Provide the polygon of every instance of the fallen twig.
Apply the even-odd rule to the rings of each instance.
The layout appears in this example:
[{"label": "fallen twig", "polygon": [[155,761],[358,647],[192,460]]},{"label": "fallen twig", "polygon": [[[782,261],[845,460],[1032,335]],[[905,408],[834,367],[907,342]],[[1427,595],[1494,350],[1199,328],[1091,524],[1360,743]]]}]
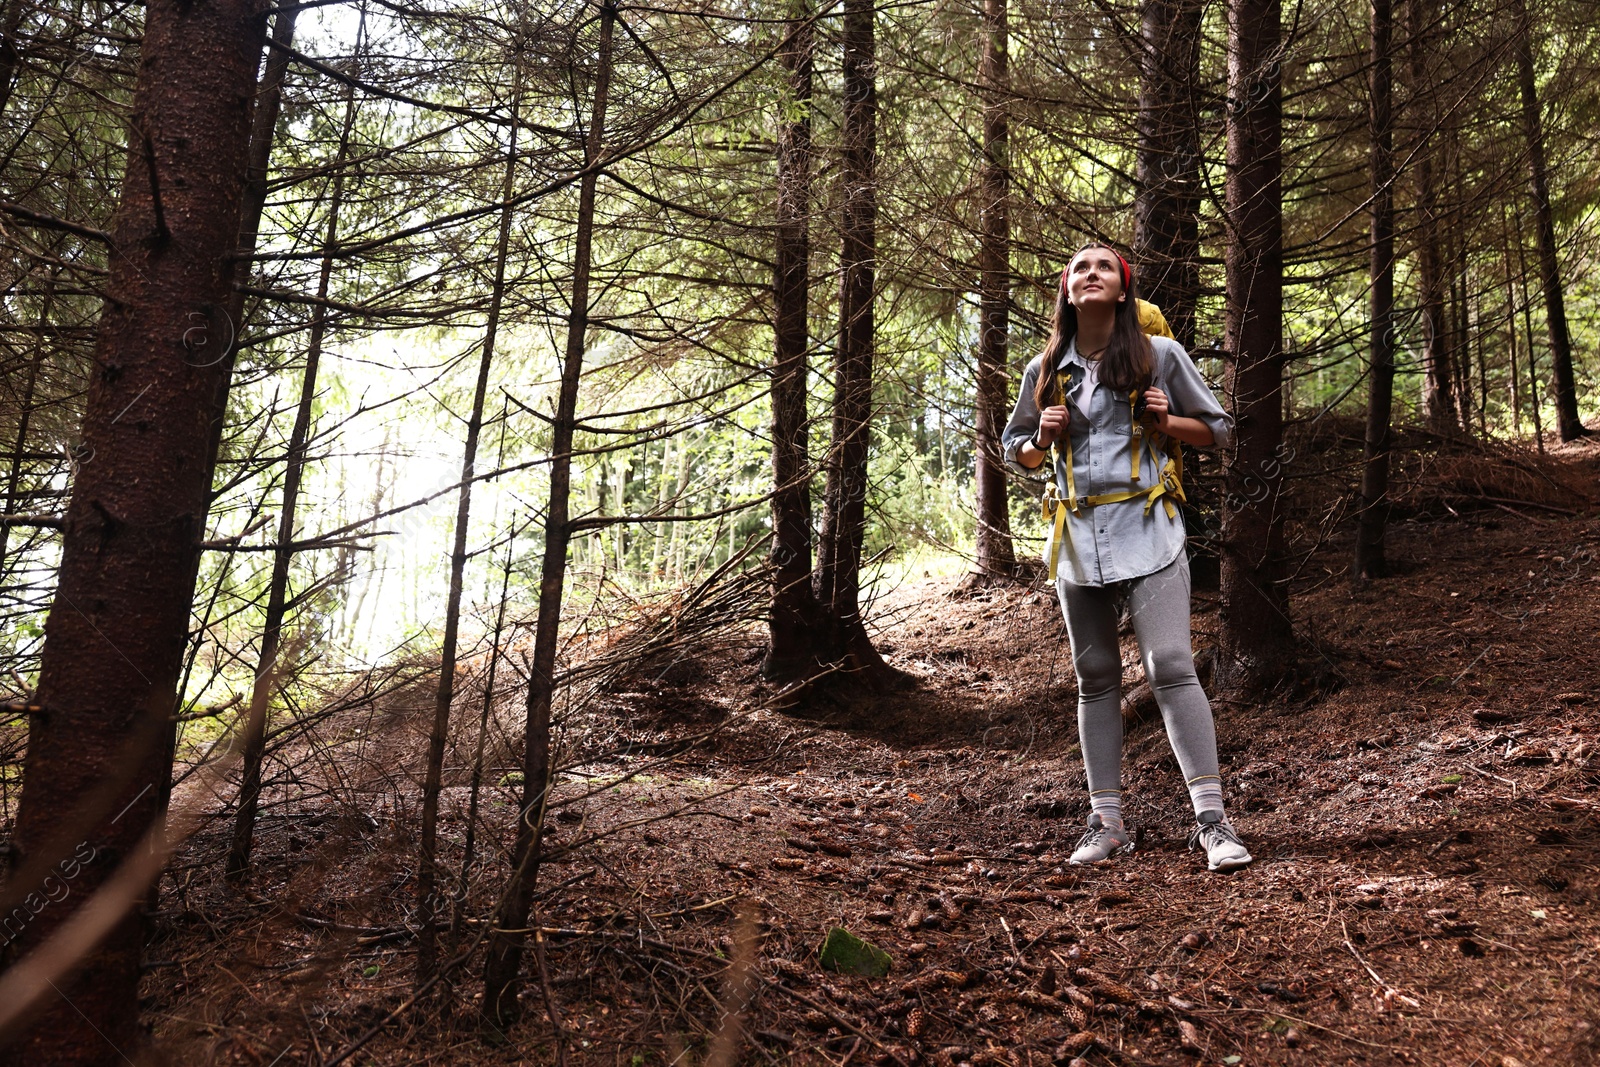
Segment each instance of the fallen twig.
[{"label": "fallen twig", "polygon": [[[1239,1011],[1271,1016],[1301,1026],[1305,1026],[1326,1033],[1342,1040],[1372,1048],[1393,1051],[1414,1051],[1400,1046],[1371,1042],[1309,1020],[1288,1015],[1280,1011],[1245,1007],[1229,1009],[1229,1011]],[[1223,1011],[1209,1014],[1222,1015],[1228,1012]]]},{"label": "fallen twig", "polygon": [[870,1034],[825,1004],[788,987],[778,980],[761,976],[761,980],[768,986],[794,999],[831,1019],[837,1025],[857,1035],[894,1062],[905,1067],[910,1067],[907,1062],[897,1051],[886,1046]]},{"label": "fallen twig", "polygon": [[1515,799],[1517,791],[1517,783],[1513,780],[1493,773],[1470,763],[1464,765],[1470,770],[1482,776],[1499,782],[1508,785],[1512,791],[1512,798]]},{"label": "fallen twig", "polygon": [[1368,974],[1380,990],[1385,1001],[1398,1000],[1414,1009],[1420,1009],[1420,1002],[1384,981],[1359,953],[1350,939],[1347,927],[1341,919],[1341,927],[1345,934],[1344,946]]}]

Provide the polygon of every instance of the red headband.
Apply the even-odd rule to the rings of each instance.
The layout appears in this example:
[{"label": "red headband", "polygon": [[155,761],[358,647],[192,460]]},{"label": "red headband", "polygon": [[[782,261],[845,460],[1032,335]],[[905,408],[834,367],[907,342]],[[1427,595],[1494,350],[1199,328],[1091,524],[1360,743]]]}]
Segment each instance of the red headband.
[{"label": "red headband", "polygon": [[[1104,247],[1113,253],[1121,267],[1122,277],[1125,292],[1131,286],[1131,268],[1122,255],[1108,246],[1097,246],[1091,245],[1087,247]],[[1068,275],[1070,264],[1062,269],[1060,287],[1063,292],[1067,290]]]}]

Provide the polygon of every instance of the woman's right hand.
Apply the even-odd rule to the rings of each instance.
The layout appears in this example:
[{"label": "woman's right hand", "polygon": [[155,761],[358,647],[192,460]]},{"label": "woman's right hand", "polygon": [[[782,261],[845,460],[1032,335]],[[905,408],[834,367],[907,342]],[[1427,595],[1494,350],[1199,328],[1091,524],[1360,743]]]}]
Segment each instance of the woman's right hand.
[{"label": "woman's right hand", "polygon": [[1035,436],[1038,443],[1047,449],[1065,432],[1069,419],[1069,411],[1065,405],[1053,405],[1042,410],[1040,417],[1040,424]]}]

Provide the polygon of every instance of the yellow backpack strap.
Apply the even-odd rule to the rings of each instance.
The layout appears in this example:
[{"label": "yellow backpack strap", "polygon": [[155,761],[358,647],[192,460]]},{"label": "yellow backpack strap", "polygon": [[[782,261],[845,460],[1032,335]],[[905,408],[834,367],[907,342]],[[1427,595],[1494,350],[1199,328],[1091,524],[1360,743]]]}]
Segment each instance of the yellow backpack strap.
[{"label": "yellow backpack strap", "polygon": [[[1069,423],[1053,446],[1060,451],[1066,472],[1067,494],[1064,500],[1054,479],[1046,487],[1042,501],[1043,516],[1052,526],[1046,549],[1048,564],[1048,580],[1054,582],[1057,576],[1059,547],[1065,533],[1065,520],[1069,509],[1076,515],[1079,509],[1074,473],[1069,412]],[[1067,402],[1058,367],[1051,369],[1056,405],[1065,406]]]},{"label": "yellow backpack strap", "polygon": [[1149,511],[1157,499],[1161,499],[1170,519],[1176,516],[1176,507],[1170,497],[1184,500],[1182,484],[1182,456],[1181,445],[1175,447],[1168,436],[1159,432],[1147,430],[1141,419],[1134,415],[1139,393],[1135,390],[1129,392],[1130,417],[1132,428],[1132,439],[1130,443],[1131,481],[1137,486],[1142,480],[1142,452],[1147,443],[1150,450],[1152,461],[1158,472],[1157,482],[1147,490],[1135,490],[1129,496],[1146,495],[1145,512]]},{"label": "yellow backpack strap", "polygon": [[1146,505],[1147,513],[1157,498],[1161,499],[1169,518],[1175,518],[1177,510],[1172,498],[1187,502],[1182,483],[1182,448],[1165,435],[1158,434],[1152,444],[1152,453],[1159,470],[1159,483],[1150,490]]},{"label": "yellow backpack strap", "polygon": [[[1152,457],[1160,473],[1160,482],[1150,490],[1146,510],[1160,497],[1170,518],[1175,517],[1176,509],[1170,497],[1175,496],[1180,500],[1186,500],[1182,486],[1182,445],[1174,447],[1166,436],[1158,433],[1150,442]],[[1176,339],[1159,306],[1149,301],[1137,299],[1136,310],[1141,331],[1148,336],[1159,336],[1171,339]],[[1133,459],[1133,480],[1136,484],[1140,479],[1139,453],[1135,448]],[[1135,436],[1139,435],[1141,428],[1135,419]],[[1134,401],[1130,395],[1130,408]]]},{"label": "yellow backpack strap", "polygon": [[1056,578],[1058,566],[1058,547],[1061,543],[1064,531],[1067,508],[1060,495],[1059,488],[1052,480],[1046,487],[1042,501],[1043,516],[1046,522],[1051,524],[1051,531],[1047,541],[1046,554],[1048,561],[1048,579],[1053,582]]},{"label": "yellow backpack strap", "polygon": [[1141,481],[1141,460],[1146,435],[1142,421],[1135,413],[1139,390],[1131,390],[1128,395],[1131,427],[1130,460],[1131,465],[1130,478],[1135,485]]},{"label": "yellow backpack strap", "polygon": [[[1070,410],[1069,408],[1068,421],[1055,445],[1061,452],[1066,471],[1067,491],[1065,506],[1075,514],[1080,510],[1076,490],[1070,427]],[[1067,400],[1058,369],[1052,370],[1056,402],[1057,406],[1067,406]]]},{"label": "yellow backpack strap", "polygon": [[1163,478],[1166,478],[1166,467],[1171,467],[1174,486],[1168,490],[1173,493],[1181,500],[1187,501],[1182,487],[1183,469],[1183,450],[1180,442],[1175,447],[1171,447],[1167,464],[1163,468]]}]

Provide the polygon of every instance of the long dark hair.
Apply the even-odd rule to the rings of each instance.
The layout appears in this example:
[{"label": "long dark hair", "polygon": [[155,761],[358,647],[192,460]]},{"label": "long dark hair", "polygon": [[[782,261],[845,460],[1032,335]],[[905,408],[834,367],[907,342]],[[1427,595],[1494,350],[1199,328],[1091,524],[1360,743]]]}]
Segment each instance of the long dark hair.
[{"label": "long dark hair", "polygon": [[[1112,332],[1107,348],[1100,357],[1099,380],[1118,392],[1142,391],[1151,385],[1154,362],[1153,348],[1139,326],[1137,287],[1130,268],[1115,249],[1100,242],[1091,242],[1078,250],[1073,257],[1088,249],[1105,248],[1113,252],[1124,267],[1123,277],[1126,299],[1115,308]],[[1068,298],[1064,282],[1058,286],[1050,336],[1045,347],[1034,399],[1041,410],[1054,402],[1054,371],[1067,345],[1077,332],[1077,312]]]}]

